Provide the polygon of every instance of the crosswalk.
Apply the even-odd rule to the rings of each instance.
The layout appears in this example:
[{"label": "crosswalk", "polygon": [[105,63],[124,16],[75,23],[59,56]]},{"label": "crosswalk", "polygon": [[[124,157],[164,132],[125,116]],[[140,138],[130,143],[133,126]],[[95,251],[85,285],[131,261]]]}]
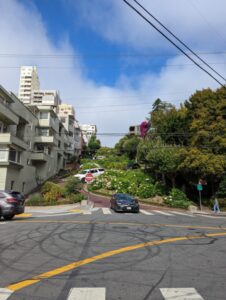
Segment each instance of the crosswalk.
[{"label": "crosswalk", "polygon": [[[67,297],[67,300],[92,300],[96,299],[101,300],[107,300],[108,296],[107,291],[105,287],[97,287],[93,288],[89,287],[78,287],[74,288],[71,288]],[[162,296],[164,300],[176,300],[174,299],[181,300],[204,300],[204,299],[198,292],[195,288],[160,288],[159,292]],[[10,297],[13,293],[14,292],[5,288],[0,288],[0,300],[9,300]]]},{"label": "crosswalk", "polygon": [[[159,215],[167,217],[185,216],[190,218],[195,216],[191,215],[193,214],[181,212],[177,211],[155,210],[150,210],[140,209],[140,215],[151,216],[155,216]],[[95,208],[91,210],[85,210],[81,211],[81,214],[86,215],[91,215],[98,214],[109,215],[116,214],[114,211],[106,207],[101,207],[99,208]],[[124,214],[132,216],[133,215],[138,215],[128,212],[127,214],[127,212]]]}]

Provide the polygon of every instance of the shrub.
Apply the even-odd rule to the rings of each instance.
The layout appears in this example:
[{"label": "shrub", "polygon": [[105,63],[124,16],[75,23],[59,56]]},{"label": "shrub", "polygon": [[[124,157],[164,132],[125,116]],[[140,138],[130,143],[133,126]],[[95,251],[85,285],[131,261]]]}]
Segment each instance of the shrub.
[{"label": "shrub", "polygon": [[63,188],[60,186],[54,183],[50,182],[46,182],[42,188],[42,193],[44,201],[49,202],[47,203],[51,204],[57,201],[59,197],[61,197],[63,193]]},{"label": "shrub", "polygon": [[164,202],[168,205],[172,207],[179,208],[183,208],[187,209],[191,203],[184,192],[178,189],[174,188],[173,188],[168,196],[164,198]]},{"label": "shrub", "polygon": [[81,185],[81,183],[79,179],[75,177],[71,177],[66,183],[64,187],[64,195],[67,196],[73,193],[74,193],[80,189]]},{"label": "shrub", "polygon": [[150,183],[145,183],[141,184],[137,190],[137,196],[141,198],[148,198],[152,197],[156,195],[156,192],[155,185],[154,185]]},{"label": "shrub", "polygon": [[86,196],[85,195],[81,193],[76,193],[78,194],[71,194],[69,198],[71,201],[71,203],[75,203],[80,202],[85,199],[86,199]]},{"label": "shrub", "polygon": [[44,200],[42,196],[43,195],[38,194],[31,196],[26,202],[26,206],[37,206],[44,205]]}]

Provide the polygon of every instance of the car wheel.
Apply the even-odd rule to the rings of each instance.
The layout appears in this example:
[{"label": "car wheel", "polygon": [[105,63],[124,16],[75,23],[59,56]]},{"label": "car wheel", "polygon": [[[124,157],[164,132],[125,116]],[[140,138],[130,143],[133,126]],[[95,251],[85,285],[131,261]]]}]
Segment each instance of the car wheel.
[{"label": "car wheel", "polygon": [[15,216],[13,215],[5,215],[7,216],[3,216],[4,220],[10,220]]}]

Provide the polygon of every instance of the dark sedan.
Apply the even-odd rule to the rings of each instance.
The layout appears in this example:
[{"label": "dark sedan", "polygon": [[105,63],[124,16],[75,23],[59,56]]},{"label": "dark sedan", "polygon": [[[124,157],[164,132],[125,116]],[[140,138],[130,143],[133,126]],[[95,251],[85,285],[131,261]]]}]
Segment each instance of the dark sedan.
[{"label": "dark sedan", "polygon": [[11,191],[0,191],[0,218],[2,217],[6,220],[11,220],[14,216],[15,215],[20,214],[24,212],[24,197],[19,192]]},{"label": "dark sedan", "polygon": [[112,209],[117,212],[133,212],[138,213],[139,211],[139,204],[137,200],[132,196],[128,194],[119,193],[113,195],[110,201],[111,206],[111,210]]}]

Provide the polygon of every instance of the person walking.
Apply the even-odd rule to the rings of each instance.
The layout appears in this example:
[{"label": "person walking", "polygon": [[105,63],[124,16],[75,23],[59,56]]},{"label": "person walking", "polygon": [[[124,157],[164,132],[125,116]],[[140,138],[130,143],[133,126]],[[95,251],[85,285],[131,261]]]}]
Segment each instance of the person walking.
[{"label": "person walking", "polygon": [[215,196],[214,201],[214,205],[213,209],[215,213],[220,213],[219,203],[217,197],[218,196]]}]

